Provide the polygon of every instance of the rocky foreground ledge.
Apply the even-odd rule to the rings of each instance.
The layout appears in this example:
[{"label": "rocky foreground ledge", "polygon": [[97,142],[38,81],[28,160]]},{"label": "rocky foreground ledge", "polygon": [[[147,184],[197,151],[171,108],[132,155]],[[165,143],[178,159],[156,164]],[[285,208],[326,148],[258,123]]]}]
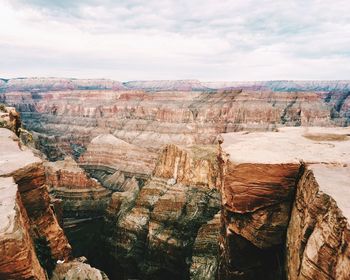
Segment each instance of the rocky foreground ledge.
[{"label": "rocky foreground ledge", "polygon": [[[30,150],[22,145],[16,135],[8,129],[0,128],[0,257],[0,279],[32,279],[43,280],[52,275],[53,279],[76,279],[73,271],[79,269],[84,271],[85,275],[90,275],[88,279],[108,279],[99,271],[92,268],[87,264],[78,261],[72,262],[71,247],[63,231],[58,222],[51,203],[46,184],[45,168],[41,159]],[[63,263],[56,266],[57,261]]]},{"label": "rocky foreground ledge", "polygon": [[350,271],[350,251],[349,247],[350,235],[349,217],[350,201],[350,128],[284,128],[276,132],[252,133],[231,133],[223,135],[220,155],[222,178],[221,188],[223,209],[222,214],[221,251],[222,260],[219,270],[220,279],[283,279],[284,275],[289,279],[349,279]]}]

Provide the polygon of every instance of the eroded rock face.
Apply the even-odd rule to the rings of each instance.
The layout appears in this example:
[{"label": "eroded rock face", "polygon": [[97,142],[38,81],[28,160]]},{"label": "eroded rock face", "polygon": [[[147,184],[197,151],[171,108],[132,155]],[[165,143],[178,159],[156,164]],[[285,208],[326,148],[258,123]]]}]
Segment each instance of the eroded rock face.
[{"label": "eroded rock face", "polygon": [[[194,166],[200,166],[199,162],[205,160],[192,158],[191,148],[184,149],[171,145],[165,148],[153,176],[148,180],[144,186],[140,187],[135,179],[131,179],[125,192],[114,192],[108,211],[107,228],[110,230],[105,232],[107,242],[106,247],[109,252],[109,257],[122,267],[126,277],[146,279],[185,279],[189,277],[189,269],[191,262],[191,254],[197,233],[201,226],[207,226],[202,231],[210,232],[209,228],[213,228],[212,237],[206,237],[215,244],[215,234],[216,222],[205,224],[214,217],[220,206],[219,194],[215,187],[212,175],[215,169],[215,155],[213,163],[209,158],[203,166],[207,170],[212,170],[212,173],[208,173],[206,179],[201,174],[196,177],[186,177],[175,176],[176,180],[170,183],[169,179],[174,177],[174,170],[170,173],[165,172],[177,158],[186,158],[187,160],[180,160],[177,166],[177,174],[194,174],[189,170]],[[198,241],[196,247],[199,255],[201,250],[206,250],[200,246],[207,246],[205,241]],[[212,260],[217,260],[213,249],[209,254]],[[215,275],[217,267],[213,266],[207,268]],[[197,264],[204,261],[204,256],[199,256],[202,260],[196,259]],[[198,269],[205,270],[204,266]]]},{"label": "eroded rock face", "polygon": [[73,159],[67,157],[64,161],[49,162],[45,163],[46,181],[51,195],[62,201],[63,215],[64,218],[84,218],[88,217],[91,218],[102,215],[107,207],[111,193],[103,187],[94,179],[89,178]]},{"label": "eroded rock face", "polygon": [[349,279],[350,273],[350,253],[349,244],[350,240],[349,209],[349,202],[350,192],[349,188],[350,176],[350,168],[340,165],[336,166],[332,165],[311,165],[305,172],[298,184],[295,202],[293,208],[287,234],[286,253],[286,270],[288,279]]},{"label": "eroded rock face", "polygon": [[50,201],[45,182],[45,174],[41,159],[34,156],[32,152],[24,147],[19,148],[19,140],[13,133],[6,129],[0,129],[0,137],[1,147],[0,151],[1,161],[0,165],[1,189],[1,201],[0,205],[5,208],[1,212],[2,229],[0,237],[1,239],[1,253],[3,257],[0,262],[0,276],[4,279],[46,279],[45,272],[41,266],[43,263],[43,259],[36,247],[37,240],[42,239],[47,243],[49,255],[44,257],[56,260],[67,260],[70,256],[71,248],[50,206]]},{"label": "eroded rock face", "polygon": [[97,269],[92,267],[88,264],[83,262],[78,259],[75,259],[67,263],[61,263],[57,265],[55,269],[51,278],[51,280],[74,280],[78,279],[99,280],[108,280],[108,277],[101,271]]},{"label": "eroded rock face", "polygon": [[7,107],[3,104],[0,103],[0,127],[6,128],[12,131],[18,135],[19,135],[19,131],[18,130],[21,126],[21,122],[19,113],[18,113],[14,107]]},{"label": "eroded rock face", "polygon": [[147,149],[130,144],[110,134],[96,136],[87,147],[87,149],[79,159],[79,164],[93,176],[99,180],[105,187],[113,191],[118,191],[123,189],[123,184],[126,178],[130,178],[134,176],[141,181],[143,181],[149,178],[155,166],[157,158],[157,154],[149,151]]},{"label": "eroded rock face", "polygon": [[[78,158],[93,138],[102,134],[111,134],[131,144],[153,150],[159,150],[166,144],[188,145],[193,144],[213,144],[217,134],[245,129],[252,130],[273,130],[280,126],[314,126],[347,125],[349,121],[349,83],[345,81],[333,82],[273,82],[204,84],[198,81],[160,81],[124,83],[122,87],[110,85],[102,86],[101,81],[86,81],[38,80],[8,81],[0,97],[2,101],[14,106],[18,109],[27,128],[38,133],[37,147],[44,152],[51,160],[63,159],[65,154],[73,155]],[[85,87],[72,85],[80,83],[90,85]],[[9,86],[23,84],[24,86]]]},{"label": "eroded rock face", "polygon": [[[223,208],[222,215],[220,279],[282,279],[286,276],[290,279],[336,279],[336,269],[339,276],[349,275],[348,258],[342,233],[347,226],[333,200],[322,195],[315,186],[311,186],[309,171],[303,171],[307,163],[349,164],[349,129],[285,128],[278,132],[252,133],[236,133],[224,135],[219,160],[221,164],[222,188],[221,186]],[[338,181],[336,173],[332,174],[324,170],[318,172],[328,179],[328,192],[333,192]],[[340,254],[339,267],[335,268],[336,264],[336,252],[342,246],[345,255]],[[287,276],[284,271],[284,248],[287,241]],[[309,250],[304,252],[305,245],[315,227],[315,234],[309,244]],[[343,187],[343,196],[350,193]],[[338,197],[343,206],[348,204]],[[348,170],[342,172],[349,176]],[[293,205],[295,194],[297,199]],[[289,234],[286,240],[287,228]],[[315,226],[319,221],[320,227]]]},{"label": "eroded rock face", "polygon": [[22,204],[20,196],[17,191],[17,186],[11,177],[0,178],[1,190],[0,199],[1,203],[0,206],[1,214],[0,219],[1,223],[0,236],[0,252],[1,256],[0,263],[0,279],[38,279],[36,280],[46,279],[45,272],[41,266],[35,252],[33,241],[29,233],[29,220],[24,207]]},{"label": "eroded rock face", "polygon": [[217,213],[213,219],[209,221],[205,224],[201,226],[199,230],[193,247],[192,256],[192,260],[190,270],[190,280],[200,280],[202,279],[213,280],[217,279],[218,275],[218,269],[220,261],[219,254],[219,240],[221,224],[220,218],[222,213]]}]

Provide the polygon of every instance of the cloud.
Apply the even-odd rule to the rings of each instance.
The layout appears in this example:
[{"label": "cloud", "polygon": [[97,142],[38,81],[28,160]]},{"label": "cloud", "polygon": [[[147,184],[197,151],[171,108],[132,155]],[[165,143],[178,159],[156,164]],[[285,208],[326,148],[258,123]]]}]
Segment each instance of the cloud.
[{"label": "cloud", "polygon": [[249,80],[272,79],[347,79],[350,72],[350,51],[350,5],[348,1],[314,0],[305,1],[241,0],[194,0],[190,1],[180,0],[149,1],[133,0],[118,1],[106,0],[47,1],[41,0],[0,0],[0,49],[2,56],[0,67],[0,76],[10,77],[23,76],[71,76],[88,78],[103,77],[121,80],[150,79],[169,79],[196,78],[204,80]]}]

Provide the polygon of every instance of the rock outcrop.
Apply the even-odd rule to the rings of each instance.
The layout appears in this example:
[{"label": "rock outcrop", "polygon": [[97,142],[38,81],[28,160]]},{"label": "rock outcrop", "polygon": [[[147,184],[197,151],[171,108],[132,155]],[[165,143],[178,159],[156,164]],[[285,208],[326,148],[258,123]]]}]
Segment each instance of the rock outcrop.
[{"label": "rock outcrop", "polygon": [[[66,87],[64,81],[47,81],[48,85],[42,80],[42,88],[39,81],[28,81],[28,87],[7,87],[0,95],[0,101],[16,107],[21,113],[22,119],[27,129],[37,133],[37,148],[45,152],[49,159],[55,160],[62,159],[66,153],[77,158],[82,154],[92,139],[101,134],[111,134],[131,144],[158,152],[166,144],[188,145],[199,144],[214,144],[217,134],[242,130],[273,130],[280,126],[345,126],[349,124],[349,83],[345,81],[331,82],[285,82],[228,83],[205,85],[197,81],[134,82],[124,83],[123,87],[102,86],[100,81],[95,82],[96,86],[88,86],[85,91],[81,86]],[[12,84],[9,80],[6,85]]]},{"label": "rock outcrop", "polygon": [[79,164],[95,178],[99,179],[105,187],[114,191],[123,189],[123,184],[126,178],[130,178],[134,176],[139,180],[143,181],[149,178],[155,166],[157,158],[157,154],[149,151],[147,149],[130,144],[110,134],[97,135],[87,146],[87,150],[82,155],[79,159]]},{"label": "rock outcrop", "polygon": [[333,279],[342,280],[349,279],[350,275],[350,226],[349,222],[350,214],[349,210],[350,206],[349,202],[350,194],[349,184],[350,180],[350,169],[343,164],[333,165],[322,165],[312,165],[306,170],[298,184],[295,200],[287,233],[286,254],[286,263],[287,279],[293,280],[302,279]]},{"label": "rock outcrop", "polygon": [[50,194],[57,199],[61,199],[61,205],[63,212],[63,218],[91,218],[102,215],[107,207],[111,195],[109,191],[103,187],[102,187],[100,183],[94,179],[89,178],[85,172],[78,165],[73,159],[67,157],[64,161],[49,162],[45,163],[46,180]]},{"label": "rock outcrop", "polygon": [[105,273],[97,269],[92,267],[88,264],[81,260],[81,259],[75,259],[67,263],[62,263],[58,264],[53,272],[53,277],[52,275],[51,280],[75,280],[79,279],[98,280],[109,280]]},{"label": "rock outcrop", "polygon": [[191,266],[190,269],[190,280],[199,280],[203,279],[212,280],[218,279],[218,269],[220,260],[219,255],[219,240],[221,224],[221,214],[219,213],[214,216],[214,218],[205,224],[201,226],[199,230],[193,246]]},{"label": "rock outcrop", "polygon": [[[349,129],[303,128],[284,128],[278,132],[262,133],[236,133],[223,135],[223,141],[220,159],[222,180],[222,227],[221,246],[222,262],[220,268],[220,279],[282,279],[284,275],[284,261],[286,261],[288,279],[312,279],[325,277],[320,279],[336,279],[336,269],[342,277],[350,270],[346,263],[349,259],[346,251],[347,241],[341,236],[348,225],[333,200],[321,195],[311,178],[309,170],[315,167],[306,167],[310,164],[320,163],[324,164],[349,164],[350,152]],[[317,167],[319,173],[328,178],[328,191],[337,193],[339,176],[335,173],[329,179],[327,175],[328,165]],[[334,260],[336,254],[339,254],[339,267],[333,269],[330,265]],[[309,250],[304,252],[306,242],[309,244]],[[343,186],[344,194],[348,195],[349,191]],[[308,239],[315,229],[314,239]],[[283,254],[286,243],[287,259]],[[346,174],[349,169],[344,169],[341,173]],[[320,226],[316,229],[315,225],[320,221]],[[318,249],[323,246],[329,249]],[[332,238],[339,241],[333,243]],[[339,247],[344,249],[341,254]]]},{"label": "rock outcrop", "polygon": [[21,126],[21,122],[19,114],[14,107],[7,107],[3,104],[0,104],[0,127],[9,129],[18,135],[19,135],[19,129]]},{"label": "rock outcrop", "polygon": [[[1,198],[1,232],[0,236],[1,242],[0,252],[2,257],[0,263],[0,278],[5,279],[46,279],[45,271],[50,269],[44,265],[47,259],[58,260],[67,260],[70,256],[71,248],[50,206],[50,201],[45,182],[45,175],[43,166],[41,160],[33,155],[31,151],[19,146],[19,140],[13,133],[6,129],[0,128],[0,140],[1,144],[0,155],[1,160],[0,164],[1,190],[0,194]],[[43,240],[47,247],[48,255],[43,256],[38,244],[39,240]]]},{"label": "rock outcrop", "polygon": [[[198,257],[194,257],[192,271],[197,276],[207,268],[215,276],[216,266],[209,262],[213,261],[218,262],[214,244],[217,244],[218,236],[214,236],[217,228],[217,220],[209,222],[219,210],[220,205],[219,194],[215,186],[215,181],[212,176],[217,171],[215,155],[215,149],[209,148],[207,153],[214,152],[207,160],[199,157],[203,154],[197,154],[201,147],[181,148],[174,145],[169,145],[164,149],[153,175],[142,188],[135,179],[131,179],[126,191],[114,193],[108,210],[106,238],[107,242],[105,246],[109,253],[109,258],[114,260],[114,265],[119,264],[123,269],[126,277],[146,279],[188,279],[192,252],[194,243]],[[212,251],[207,253],[211,259],[206,262],[203,252],[212,245]],[[198,175],[190,169],[200,170],[201,165],[204,171]],[[211,231],[211,236],[203,236]],[[204,172],[211,171],[204,176]],[[199,230],[201,236],[197,236]]]}]

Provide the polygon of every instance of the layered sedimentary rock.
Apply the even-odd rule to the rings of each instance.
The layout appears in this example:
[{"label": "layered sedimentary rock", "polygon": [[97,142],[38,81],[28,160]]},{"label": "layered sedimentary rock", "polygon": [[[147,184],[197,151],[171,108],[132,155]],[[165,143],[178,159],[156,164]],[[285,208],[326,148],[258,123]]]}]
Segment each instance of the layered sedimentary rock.
[{"label": "layered sedimentary rock", "polygon": [[130,178],[134,176],[140,180],[145,180],[150,176],[155,166],[157,158],[157,154],[146,149],[126,142],[110,134],[105,134],[96,136],[88,145],[86,150],[79,159],[79,164],[93,176],[101,181],[103,185],[112,190],[122,190],[125,179]]},{"label": "layered sedimentary rock", "polygon": [[350,180],[350,168],[341,164],[336,165],[311,165],[306,171],[298,184],[295,201],[292,212],[287,234],[286,253],[287,251],[286,262],[287,279],[295,280],[298,279],[334,279],[341,280],[349,279],[350,275],[350,226],[349,222],[350,214],[350,188],[349,184]]},{"label": "layered sedimentary rock", "polygon": [[[349,83],[345,81],[331,82],[271,82],[206,84],[196,81],[157,81],[124,83],[123,87],[101,86],[101,81],[89,81],[90,86],[84,90],[79,86],[67,87],[65,81],[42,81],[42,87],[39,80],[20,81],[28,86],[6,86],[0,96],[1,100],[16,107],[21,112],[23,120],[27,128],[38,133],[37,147],[45,152],[49,158],[55,160],[64,158],[64,154],[73,154],[77,159],[93,138],[102,134],[111,134],[129,143],[155,150],[161,149],[164,144],[205,144],[214,143],[217,134],[245,129],[254,130],[272,130],[281,125],[290,126],[310,125],[314,126],[347,125],[349,121]],[[86,81],[74,81],[79,84]],[[8,81],[4,84],[9,85],[12,81]]]},{"label": "layered sedimentary rock", "polygon": [[192,254],[192,258],[190,270],[190,280],[200,280],[202,279],[213,280],[217,279],[218,275],[218,269],[220,260],[219,255],[219,239],[221,224],[220,218],[221,214],[219,213],[214,216],[214,218],[205,224],[201,226],[198,232],[193,248]]},{"label": "layered sedimentary rock", "polygon": [[[220,205],[219,194],[215,187],[215,182],[212,176],[217,170],[215,160],[215,153],[206,159],[202,158],[198,154],[198,147],[182,149],[174,145],[168,145],[164,150],[152,177],[141,189],[134,178],[130,180],[129,186],[125,192],[114,192],[108,211],[107,228],[110,230],[104,233],[108,236],[106,247],[109,251],[109,258],[122,267],[127,278],[139,277],[143,279],[185,279],[189,277],[189,270],[193,245],[200,227],[204,226],[203,232],[210,232],[212,226],[214,232],[218,225],[214,222],[206,224],[218,212]],[[203,240],[204,236],[198,238],[204,241],[197,241],[196,249],[200,257],[200,250],[205,251],[202,247],[209,243],[216,244],[218,235],[212,234],[207,241]],[[199,169],[202,164],[204,170],[211,170],[205,179],[203,173],[190,172],[193,167]],[[201,260],[194,258],[193,271],[204,269],[205,264],[200,264]],[[207,254],[216,260],[215,249]],[[215,265],[210,269],[212,274],[216,273]],[[184,174],[192,175],[186,178]]]},{"label": "layered sedimentary rock", "polygon": [[90,178],[78,165],[72,158],[67,157],[64,161],[49,162],[45,163],[46,181],[51,195],[62,201],[61,206],[63,209],[63,217],[66,218],[72,217],[81,218],[91,218],[102,215],[108,204],[110,196],[110,191],[101,186],[101,184],[94,179]]},{"label": "layered sedimentary rock", "polygon": [[1,256],[0,265],[0,279],[45,279],[45,274],[44,270],[40,265],[39,261],[35,253],[34,245],[29,233],[29,220],[22,204],[20,197],[17,192],[17,186],[11,177],[6,178],[0,178],[1,187],[0,188],[0,206],[1,214],[0,219],[1,223],[0,234],[0,252]]},{"label": "layered sedimentary rock", "polygon": [[[312,163],[340,163],[349,161],[349,129],[301,128],[284,128],[278,132],[262,133],[236,133],[224,135],[220,159],[221,163],[222,187],[221,186],[223,208],[222,213],[222,224],[221,248],[223,258],[220,269],[220,279],[279,279],[284,277],[283,257],[283,250],[285,243],[291,242],[286,251],[291,255],[287,259],[287,265],[290,271],[299,270],[294,258],[299,257],[303,254],[303,246],[295,247],[298,237],[304,242],[305,236],[291,228],[300,228],[299,232],[304,230],[308,231],[303,225],[303,218],[293,222],[297,209],[301,212],[298,217],[303,217],[303,212],[314,212],[312,219],[318,215],[331,215],[331,209],[313,207],[309,210],[306,201],[298,206],[298,200],[304,200],[303,196],[309,192],[313,193],[312,188],[303,183],[305,165]],[[335,226],[329,229],[319,228],[327,236],[337,235],[339,230]],[[315,259],[322,259],[322,252],[315,252],[315,247],[309,251]],[[333,258],[325,253],[321,262],[330,263]],[[296,278],[288,272],[289,279],[315,279],[312,277]],[[332,248],[332,242],[329,238],[324,243]],[[295,192],[297,193],[295,206],[293,206]],[[287,228],[289,237],[285,239]],[[332,181],[336,184],[336,175]],[[295,189],[299,181],[298,191]],[[321,203],[317,206],[325,207]],[[310,268],[305,264],[306,270]],[[289,225],[290,215],[292,220]]]},{"label": "layered sedimentary rock", "polygon": [[45,272],[42,266],[44,260],[37,248],[37,243],[40,239],[45,241],[49,255],[44,258],[51,258],[54,260],[67,260],[70,255],[71,248],[50,206],[50,199],[45,184],[45,175],[41,160],[33,155],[31,151],[19,146],[19,140],[13,133],[6,129],[0,129],[0,140],[1,144],[0,155],[1,160],[0,164],[1,190],[0,194],[2,211],[1,212],[1,248],[0,275],[2,279],[46,279]]}]

